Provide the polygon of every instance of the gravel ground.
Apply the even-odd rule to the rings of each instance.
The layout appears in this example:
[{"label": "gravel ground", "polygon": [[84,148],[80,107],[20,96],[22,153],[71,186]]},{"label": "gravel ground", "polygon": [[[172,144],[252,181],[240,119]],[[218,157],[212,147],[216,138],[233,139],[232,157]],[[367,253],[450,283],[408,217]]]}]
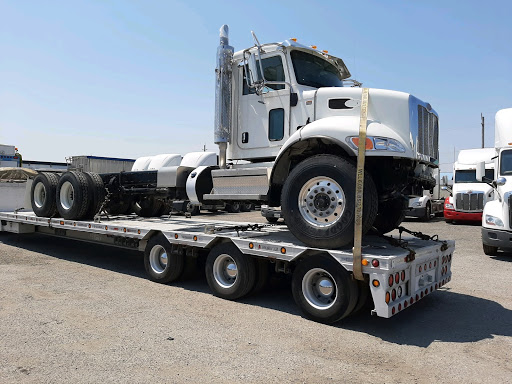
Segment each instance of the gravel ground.
[{"label": "gravel ground", "polygon": [[[160,285],[146,280],[141,253],[37,235],[0,234],[0,383],[141,383],[150,382],[187,383],[220,383],[233,382],[256,383],[368,383],[499,383],[512,381],[512,299],[510,293],[512,270],[512,254],[486,257],[481,250],[480,226],[476,225],[449,225],[439,218],[427,223],[409,220],[404,226],[456,241],[452,281],[443,288],[391,319],[378,318],[362,313],[333,326],[319,324],[303,319],[293,301],[287,281],[237,302],[225,301],[210,294],[204,278],[200,276],[170,285]],[[223,214],[223,220],[263,221],[258,211],[246,214]],[[218,216],[203,214],[210,219]]]}]

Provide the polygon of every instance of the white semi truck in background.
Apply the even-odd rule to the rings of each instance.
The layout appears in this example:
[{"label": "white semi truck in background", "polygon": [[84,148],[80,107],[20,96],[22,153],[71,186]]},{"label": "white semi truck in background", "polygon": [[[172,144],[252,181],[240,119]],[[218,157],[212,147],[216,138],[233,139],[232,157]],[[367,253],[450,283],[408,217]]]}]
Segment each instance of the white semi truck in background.
[{"label": "white semi truck in background", "polygon": [[436,215],[442,214],[444,206],[444,198],[442,198],[441,193],[442,189],[439,169],[437,169],[434,175],[436,182],[436,186],[432,189],[423,191],[423,196],[414,197],[409,200],[409,206],[406,215],[408,216],[417,217],[425,221],[429,220]]},{"label": "white semi truck in background", "polygon": [[[298,43],[293,38],[280,43],[260,44],[254,35],[255,45],[235,53],[228,40],[228,27],[223,25],[220,32],[220,45],[217,49],[215,135],[215,141],[219,146],[219,161],[214,153],[203,152],[184,155],[161,155],[137,160],[133,171],[100,176],[108,189],[107,206],[120,208],[135,200],[140,216],[153,216],[163,212],[162,206],[179,202],[201,204],[248,202],[264,203],[272,207],[280,206],[288,228],[302,242],[312,247],[337,248],[353,242],[356,195],[356,165],[361,125],[367,137],[360,143],[365,157],[362,220],[363,235],[373,226],[383,234],[396,228],[403,219],[409,197],[421,195],[435,186],[434,172],[438,165],[438,116],[430,105],[407,93],[377,89],[369,89],[369,101],[363,106],[363,89],[343,86],[351,75],[342,60],[327,53]],[[51,216],[57,212],[66,219],[78,219],[92,215],[102,207],[99,202],[89,209],[83,201],[88,181],[92,186],[88,191],[98,201],[104,198],[101,182],[97,177],[74,172],[62,175],[59,180],[45,176],[34,182],[34,211],[40,216]],[[368,118],[361,124],[362,110]]]},{"label": "white semi truck in background", "polygon": [[456,221],[481,221],[483,209],[486,203],[494,198],[494,190],[484,181],[478,180],[476,172],[477,164],[483,162],[485,170],[484,174],[488,181],[493,180],[494,176],[494,163],[493,158],[495,154],[494,148],[478,148],[472,149],[461,150],[453,167],[453,183],[452,187],[443,187],[450,192],[450,197],[445,198],[444,215],[446,222],[450,223]]},{"label": "white semi truck in background", "polygon": [[493,199],[485,204],[482,217],[482,240],[484,253],[487,255],[496,255],[499,248],[508,251],[512,250],[512,108],[497,111],[495,118],[495,148],[493,149],[494,173],[492,178],[485,178],[484,162],[479,162],[477,170],[477,178],[482,181],[490,182],[494,190]]}]

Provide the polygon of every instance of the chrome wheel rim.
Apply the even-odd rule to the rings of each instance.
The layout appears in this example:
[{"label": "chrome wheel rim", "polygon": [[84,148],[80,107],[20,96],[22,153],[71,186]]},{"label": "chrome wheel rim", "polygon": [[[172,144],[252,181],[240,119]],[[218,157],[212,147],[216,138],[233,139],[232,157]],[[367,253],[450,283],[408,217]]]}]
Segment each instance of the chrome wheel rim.
[{"label": "chrome wheel rim", "polygon": [[163,273],[167,266],[168,262],[168,257],[165,248],[160,245],[155,245],[151,250],[149,259],[151,268],[155,273],[159,274]]},{"label": "chrome wheel rim", "polygon": [[320,268],[315,268],[308,271],[304,276],[302,280],[302,290],[304,297],[309,304],[316,309],[325,310],[333,306],[336,300],[338,291],[336,283],[331,274],[325,270]]},{"label": "chrome wheel rim", "polygon": [[34,189],[34,195],[33,193],[34,200],[34,204],[35,204],[37,208],[42,208],[44,205],[46,201],[46,189],[43,183],[39,182],[40,183],[37,183]]},{"label": "chrome wheel rim", "polygon": [[300,190],[298,198],[298,206],[301,216],[310,224],[317,227],[328,227],[337,223],[340,219],[345,209],[346,203],[344,192],[340,185],[334,180],[328,177],[322,176],[313,178],[306,182]]},{"label": "chrome wheel rim", "polygon": [[69,210],[73,206],[74,198],[74,189],[72,185],[69,181],[65,181],[62,185],[60,191],[60,199],[61,205],[65,210]]},{"label": "chrome wheel rim", "polygon": [[237,264],[232,257],[226,254],[221,254],[215,259],[213,266],[213,274],[214,278],[218,285],[225,289],[232,287],[235,283],[237,278],[238,272]]}]

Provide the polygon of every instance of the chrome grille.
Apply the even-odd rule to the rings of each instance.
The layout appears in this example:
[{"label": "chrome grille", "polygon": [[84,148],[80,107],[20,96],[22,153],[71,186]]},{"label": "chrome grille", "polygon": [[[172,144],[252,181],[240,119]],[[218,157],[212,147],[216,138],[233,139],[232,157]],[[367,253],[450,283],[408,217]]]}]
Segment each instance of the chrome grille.
[{"label": "chrome grille", "polygon": [[483,205],[484,207],[483,198],[483,192],[476,192],[472,193],[456,193],[456,202],[455,209],[460,211],[473,212],[478,212],[483,211]]},{"label": "chrome grille", "polygon": [[421,105],[418,105],[418,144],[417,149],[419,153],[430,157],[436,160],[439,158],[438,153],[439,132],[438,121],[438,117],[433,113],[428,112],[426,108]]}]

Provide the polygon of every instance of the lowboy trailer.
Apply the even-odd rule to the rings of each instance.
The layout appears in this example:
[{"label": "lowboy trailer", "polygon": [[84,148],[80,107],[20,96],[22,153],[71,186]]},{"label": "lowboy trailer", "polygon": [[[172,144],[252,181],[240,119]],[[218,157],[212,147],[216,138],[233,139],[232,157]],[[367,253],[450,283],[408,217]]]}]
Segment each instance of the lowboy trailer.
[{"label": "lowboy trailer", "polygon": [[353,278],[354,260],[351,248],[333,250],[308,247],[300,243],[285,227],[248,223],[222,222],[180,217],[158,218],[145,218],[134,216],[100,217],[93,221],[79,221],[39,217],[32,213],[0,212],[0,231],[23,234],[37,233],[138,250],[144,253],[144,263],[149,278],[155,282],[169,283],[181,277],[186,265],[205,265],[206,278],[213,293],[222,298],[232,300],[240,298],[266,283],[271,270],[292,275],[292,291],[294,299],[306,317],[318,322],[331,323],[338,321],[363,308],[368,301],[373,301],[372,315],[388,318],[406,309],[451,280],[451,264],[455,241],[441,241],[416,232],[412,238],[395,238],[380,236],[366,236],[363,241],[362,268],[364,280],[357,280]]}]

